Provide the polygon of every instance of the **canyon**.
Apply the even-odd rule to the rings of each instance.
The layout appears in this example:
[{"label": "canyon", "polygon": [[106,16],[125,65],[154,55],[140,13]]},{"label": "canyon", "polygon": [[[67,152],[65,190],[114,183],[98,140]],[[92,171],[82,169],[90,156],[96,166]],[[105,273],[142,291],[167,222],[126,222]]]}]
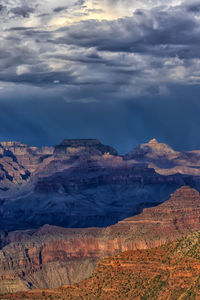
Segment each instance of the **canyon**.
[{"label": "canyon", "polygon": [[200,229],[200,151],[177,152],[167,145],[158,142],[154,139],[147,143],[140,145],[124,156],[118,154],[116,150],[109,146],[104,145],[94,138],[89,140],[64,140],[61,144],[54,147],[31,147],[18,142],[8,142],[0,143],[0,289],[2,295],[9,292],[25,291],[37,289],[49,289],[79,282],[92,274],[99,260],[117,253],[157,247],[187,235]]},{"label": "canyon", "polygon": [[154,206],[167,200],[172,192],[184,185],[188,185],[200,191],[200,151],[180,152],[175,151],[165,144],[159,143],[154,139],[148,143],[139,146],[126,155],[118,155],[117,151],[111,147],[101,144],[99,140],[64,140],[61,144],[54,147],[31,147],[18,142],[4,142],[0,144],[0,231],[26,230],[32,228],[38,228],[46,224],[74,228],[97,227],[105,227],[141,212],[143,208]]},{"label": "canyon", "polygon": [[110,256],[114,254],[130,250],[145,249],[154,248],[187,235],[200,229],[200,197],[199,192],[188,186],[183,186],[170,196],[169,200],[155,207],[144,209],[142,213],[126,219],[106,228],[81,228],[74,229],[45,225],[39,229],[8,233],[5,239],[5,243],[10,241],[0,252],[0,293],[23,291],[40,288],[53,288],[68,284],[72,284],[90,276],[100,259]]}]

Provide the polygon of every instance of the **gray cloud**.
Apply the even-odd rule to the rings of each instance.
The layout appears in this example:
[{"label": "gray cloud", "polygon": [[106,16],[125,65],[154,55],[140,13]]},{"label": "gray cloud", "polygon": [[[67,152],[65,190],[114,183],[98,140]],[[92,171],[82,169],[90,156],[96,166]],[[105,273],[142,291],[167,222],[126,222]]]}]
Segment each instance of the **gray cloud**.
[{"label": "gray cloud", "polygon": [[5,73],[1,75],[0,76],[0,81],[12,82],[19,83],[26,83],[38,85],[45,84],[51,84],[51,85],[57,82],[63,84],[72,84],[73,82],[73,78],[69,73],[65,72],[43,72],[39,73],[38,71],[43,69],[40,65],[38,69],[34,67],[32,72],[30,73],[18,74],[20,75],[14,74]]},{"label": "gray cloud", "polygon": [[104,21],[100,22],[92,20],[83,22],[73,26],[61,29],[60,31],[63,31],[63,35],[54,41],[59,44],[71,44],[83,47],[96,47],[99,51],[122,52],[126,52],[146,54],[150,54],[154,56],[165,56],[172,57],[177,56],[181,58],[186,58],[199,57],[199,36],[200,26],[199,21],[189,14],[184,14],[187,10],[185,6],[179,6],[179,7],[166,10],[161,8],[159,9],[153,9],[150,11],[140,10],[135,12],[134,16],[121,19],[114,21]]},{"label": "gray cloud", "polygon": [[80,6],[78,7],[85,5],[86,0],[77,0],[74,5],[76,6]]},{"label": "gray cloud", "polygon": [[66,10],[69,8],[66,6],[62,7],[57,7],[53,9],[53,13],[54,12],[58,13]]},{"label": "gray cloud", "polygon": [[30,13],[31,15],[34,11],[35,10],[31,7],[26,6],[23,6],[19,7],[15,7],[10,10],[10,12],[14,14],[16,16],[20,16],[24,18],[28,18],[30,17]]},{"label": "gray cloud", "polygon": [[[105,21],[89,20],[55,30],[45,30],[38,27],[11,27],[5,32],[4,45],[7,53],[9,51],[11,57],[3,62],[0,74],[1,81],[30,83],[38,85],[51,84],[55,81],[60,85],[71,84],[76,89],[78,84],[87,85],[90,90],[92,85],[104,85],[106,91],[117,98],[123,95],[128,99],[131,95],[135,96],[141,93],[146,94],[156,90],[160,93],[167,91],[169,82],[179,82],[196,83],[199,77],[198,70],[200,55],[200,45],[199,41],[200,25],[198,19],[194,17],[194,13],[190,13],[191,9],[186,3],[182,5],[168,8],[160,7],[148,10],[137,10],[132,17],[127,17],[112,21]],[[22,45],[13,49],[13,41]],[[7,73],[9,64],[11,74]],[[32,65],[41,66],[40,70]],[[56,11],[65,7],[56,7]],[[83,6],[84,2],[76,3]],[[5,64],[5,72],[3,68]]]},{"label": "gray cloud", "polygon": [[200,2],[198,1],[192,2],[192,1],[189,3],[185,2],[186,7],[189,12],[195,13],[199,13],[200,11]]},{"label": "gray cloud", "polygon": [[0,4],[0,12],[2,12],[4,8],[4,6]]},{"label": "gray cloud", "polygon": [[[62,138],[85,137],[97,137],[108,144],[112,144],[123,151],[127,151],[136,144],[155,136],[175,147],[190,148],[200,146],[200,141],[197,136],[197,129],[200,125],[199,118],[200,109],[198,102],[200,75],[200,47],[199,36],[200,32],[199,9],[199,2],[185,2],[177,6],[161,6],[148,9],[140,9],[135,11],[133,15],[110,21],[88,20],[57,28],[46,21],[53,20],[66,12],[66,19],[74,7],[77,15],[89,12],[85,1],[70,2],[69,13],[63,2],[57,3],[57,7],[49,5],[45,11],[38,8],[39,2],[34,1],[32,7],[28,1],[16,0],[3,1],[0,7],[0,18],[3,18],[2,25],[2,33],[0,39],[0,109],[1,129],[0,140],[8,137],[15,139],[21,139],[26,142],[40,144],[44,143],[51,144],[58,143]],[[94,13],[99,10],[92,9]]]}]

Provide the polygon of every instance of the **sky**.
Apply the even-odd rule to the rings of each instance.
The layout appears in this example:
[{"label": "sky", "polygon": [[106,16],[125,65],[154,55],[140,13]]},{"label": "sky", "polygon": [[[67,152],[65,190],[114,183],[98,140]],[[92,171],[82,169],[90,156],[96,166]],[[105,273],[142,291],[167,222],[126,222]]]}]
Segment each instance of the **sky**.
[{"label": "sky", "polygon": [[138,144],[143,143],[154,137],[178,150],[200,149],[200,1],[162,0],[54,0],[0,0],[0,20],[1,24],[0,45],[0,140],[18,140],[31,145],[55,145],[67,138],[99,138],[102,142],[113,146],[121,153],[126,153]]}]

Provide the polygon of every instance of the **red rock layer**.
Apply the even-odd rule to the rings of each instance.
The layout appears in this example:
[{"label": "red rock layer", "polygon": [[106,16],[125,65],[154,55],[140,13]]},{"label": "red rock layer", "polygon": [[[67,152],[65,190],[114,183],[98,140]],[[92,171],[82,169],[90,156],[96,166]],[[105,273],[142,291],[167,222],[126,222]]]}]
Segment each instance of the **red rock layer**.
[{"label": "red rock layer", "polygon": [[185,186],[175,192],[168,201],[154,208],[144,209],[142,214],[124,220],[115,225],[106,228],[70,229],[66,229],[47,225],[36,231],[19,235],[17,237],[21,242],[15,242],[8,245],[0,251],[0,292],[23,290],[27,290],[31,288],[51,288],[78,281],[90,275],[96,264],[100,258],[112,255],[116,253],[129,250],[144,249],[159,246],[166,242],[171,241],[200,229],[200,196],[197,191],[187,186]]},{"label": "red rock layer", "polygon": [[65,286],[59,289],[47,290],[36,290],[26,293],[19,293],[11,295],[6,295],[1,299],[23,299],[23,297],[27,299],[47,299],[48,297],[52,299],[96,299],[100,300],[111,299],[163,300],[182,299],[200,299],[200,241],[200,233],[199,231],[180,240],[152,249],[131,251],[127,251],[114,256],[100,261],[97,266],[91,277],[73,286]]}]

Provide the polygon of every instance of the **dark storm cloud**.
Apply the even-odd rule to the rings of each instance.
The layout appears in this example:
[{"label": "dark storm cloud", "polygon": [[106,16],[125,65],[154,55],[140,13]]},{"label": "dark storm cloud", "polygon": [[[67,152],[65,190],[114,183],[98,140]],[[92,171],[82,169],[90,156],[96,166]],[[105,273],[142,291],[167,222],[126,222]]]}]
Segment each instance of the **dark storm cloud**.
[{"label": "dark storm cloud", "polygon": [[199,13],[200,11],[200,3],[199,1],[193,2],[192,1],[189,3],[185,3],[186,7],[189,12],[195,13]]},{"label": "dark storm cloud", "polygon": [[22,65],[25,63],[31,66],[32,65],[37,65],[39,62],[42,66],[42,62],[38,60],[38,56],[36,58],[37,52],[34,51],[36,50],[30,49],[19,44],[13,44],[13,39],[18,37],[14,36],[10,39],[12,40],[8,39],[8,40],[5,47],[2,45],[0,45],[0,53],[4,54],[4,55],[1,60],[1,55],[0,58],[0,75],[2,76],[3,73],[5,73],[9,66],[11,68],[10,73],[11,76],[14,76],[12,67],[14,68],[18,66]]},{"label": "dark storm cloud", "polygon": [[43,72],[39,73],[35,67],[36,72],[26,73],[20,75],[14,74],[9,74],[3,73],[5,74],[0,74],[0,81],[4,82],[2,81],[17,83],[25,83],[38,85],[47,84],[54,84],[55,81],[61,84],[75,84],[75,83],[72,76],[67,72]]},{"label": "dark storm cloud", "polygon": [[[12,27],[7,31],[10,32],[15,32],[11,35],[12,34],[6,35],[8,36],[4,39],[10,40],[8,39],[14,39],[19,38],[22,42],[22,39],[31,40],[35,43],[44,42],[48,43],[48,42],[52,36],[52,32],[50,31],[40,30],[36,28],[32,27]],[[22,43],[23,42],[19,43],[22,44]],[[26,48],[28,48],[27,46]]]},{"label": "dark storm cloud", "polygon": [[34,11],[35,10],[31,7],[25,6],[21,6],[19,7],[15,7],[10,10],[10,12],[14,14],[15,16],[19,16],[25,18],[29,18],[30,14],[32,14]]},{"label": "dark storm cloud", "polygon": [[48,55],[48,58],[53,59],[57,59],[65,61],[69,61],[77,63],[81,63],[89,65],[92,64],[94,65],[101,64],[105,66],[112,67],[117,67],[119,71],[120,69],[120,67],[123,72],[127,71],[127,73],[138,72],[138,75],[140,71],[138,67],[138,69],[125,70],[127,69],[125,68],[129,66],[128,62],[124,62],[116,59],[111,59],[110,56],[108,60],[96,52],[92,51],[94,52],[88,53],[84,53],[86,52],[81,53],[68,55],[62,54],[52,55]]},{"label": "dark storm cloud", "polygon": [[62,7],[57,7],[53,9],[53,12],[58,13],[66,10],[69,8],[66,6]]},{"label": "dark storm cloud", "polygon": [[80,6],[78,7],[85,5],[86,0],[77,0],[75,4],[73,5],[78,6]]},{"label": "dark storm cloud", "polygon": [[8,33],[10,31],[29,31],[34,29],[34,27],[24,27],[20,26],[22,27],[12,27],[8,29]]},{"label": "dark storm cloud", "polygon": [[[54,64],[59,63],[55,60],[62,60],[64,64],[56,73],[61,83],[67,82],[62,78],[66,67],[70,69],[72,73],[78,68],[82,66],[87,70],[86,74],[92,76],[90,65],[94,64],[94,70],[99,77],[103,77],[102,73],[108,74],[112,77],[114,72],[119,72],[114,76],[115,80],[114,85],[120,82],[123,77],[122,83],[126,82],[125,74],[127,74],[127,86],[129,83],[130,76],[137,81],[140,75],[144,82],[146,74],[152,67],[168,72],[169,66],[163,66],[163,59],[168,58],[178,58],[183,61],[183,65],[186,66],[186,59],[200,58],[200,44],[199,40],[200,26],[198,19],[194,18],[194,14],[189,13],[194,2],[191,7],[186,4],[168,9],[161,7],[148,10],[137,10],[132,17],[126,17],[113,21],[101,21],[89,20],[53,31],[51,30],[46,31],[39,28],[17,27],[11,27],[5,39],[16,42],[29,41],[36,44],[37,51],[30,51],[32,56],[32,63],[30,57],[25,57],[21,46],[22,53],[18,55],[18,49],[11,54],[10,61],[13,62],[18,59],[18,65],[23,64],[47,64],[54,59]],[[37,84],[47,82],[52,83],[52,76],[47,76],[44,70],[44,74],[26,74],[27,80],[24,79],[25,75],[20,76],[10,75],[6,73],[5,79],[9,78],[15,82],[32,82],[33,85],[35,78]],[[140,71],[136,61],[131,61],[130,56],[132,53],[140,55],[145,63]],[[74,3],[74,5],[85,5],[83,1]],[[58,7],[53,10],[59,11],[65,7]],[[93,53],[88,53],[87,49],[94,49]],[[109,56],[101,55],[105,52],[111,53]],[[23,47],[28,51],[29,45],[27,44]],[[124,52],[124,57],[117,55]],[[82,76],[78,70],[77,77]],[[114,84],[112,79],[107,83]],[[68,62],[74,63],[73,65],[65,64]],[[104,65],[104,69],[96,65]],[[3,78],[5,71],[0,77]],[[63,45],[70,48],[63,48]],[[77,53],[77,49],[82,49],[78,52]],[[195,7],[198,5],[195,1]],[[5,47],[14,47],[5,45]],[[80,82],[84,82],[81,78]],[[63,49],[62,54],[60,49]]]},{"label": "dark storm cloud", "polygon": [[0,14],[1,12],[2,10],[3,12],[4,6],[0,4]]},{"label": "dark storm cloud", "polygon": [[58,44],[70,44],[87,48],[91,47],[95,47],[100,51],[121,52],[126,52],[146,54],[150,54],[155,56],[172,57],[177,56],[182,58],[199,57],[200,53],[199,48],[200,43],[199,40],[200,26],[199,21],[195,19],[192,15],[186,13],[189,7],[184,5],[166,10],[161,8],[148,11],[144,10],[136,11],[133,17],[129,17],[113,21],[103,21],[101,22],[93,20],[83,22],[70,27],[61,29],[60,31],[64,31],[63,36],[55,40]]},{"label": "dark storm cloud", "polygon": [[[59,6],[53,9],[54,14],[55,13],[59,13],[65,11],[69,9],[69,6]],[[85,2],[85,0],[80,0],[76,1],[73,5],[70,6],[79,7],[84,6]]]},{"label": "dark storm cloud", "polygon": [[199,113],[200,109],[199,96],[199,87],[186,87],[177,85],[172,87],[174,91],[174,96],[170,98],[166,98],[160,101],[159,97],[132,99],[115,103],[107,98],[107,102],[95,103],[69,103],[62,99],[62,92],[53,92],[47,89],[45,93],[29,89],[29,101],[27,101],[27,93],[21,94],[20,98],[14,93],[6,96],[4,100],[0,102],[1,109],[0,112],[1,125],[0,140],[7,138],[21,140],[26,143],[34,145],[42,145],[46,144],[51,145],[58,144],[63,138],[98,138],[104,143],[112,145],[121,152],[128,152],[135,146],[140,143],[146,142],[155,136],[160,141],[167,143],[177,150],[200,148],[200,137],[197,133],[200,123]]}]

